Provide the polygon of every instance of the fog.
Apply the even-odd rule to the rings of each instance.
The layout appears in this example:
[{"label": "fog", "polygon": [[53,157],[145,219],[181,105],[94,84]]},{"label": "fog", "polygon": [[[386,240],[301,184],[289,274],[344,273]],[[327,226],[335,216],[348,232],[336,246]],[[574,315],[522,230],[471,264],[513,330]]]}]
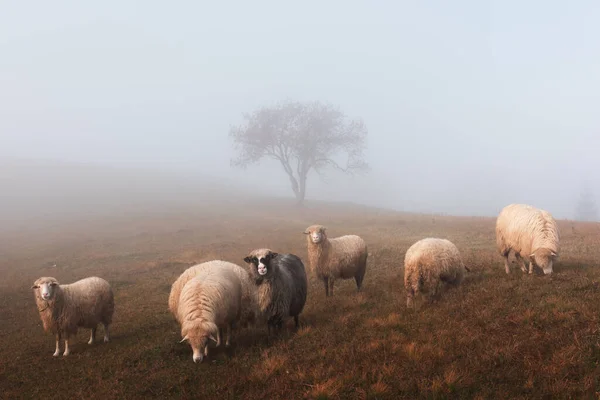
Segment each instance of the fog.
[{"label": "fog", "polygon": [[290,3],[270,1],[244,2],[119,2],[110,0],[99,3],[57,1],[47,2],[4,2],[0,17],[0,174],[4,217],[20,218],[15,209],[42,211],[51,204],[62,204],[63,213],[92,210],[107,204],[127,203],[135,191],[139,205],[144,196],[155,199],[167,193],[184,196],[202,196],[218,190],[292,197],[288,178],[277,162],[266,160],[245,170],[230,167],[234,151],[228,134],[230,126],[242,123],[242,114],[284,99],[327,102],[338,106],[349,117],[363,119],[369,132],[365,158],[371,168],[368,174],[352,177],[331,171],[325,181],[315,174],[308,175],[307,200],[347,201],[405,211],[494,216],[508,202],[526,202],[548,210],[560,218],[573,218],[580,194],[585,186],[597,197],[599,180],[600,40],[600,2],[582,1],[568,4],[542,1],[366,2],[341,1]]}]

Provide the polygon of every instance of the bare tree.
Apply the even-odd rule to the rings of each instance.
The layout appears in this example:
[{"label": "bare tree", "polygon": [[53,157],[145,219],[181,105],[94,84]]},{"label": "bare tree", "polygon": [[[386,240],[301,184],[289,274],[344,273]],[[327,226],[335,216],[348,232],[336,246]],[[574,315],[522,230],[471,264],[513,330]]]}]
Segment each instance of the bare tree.
[{"label": "bare tree", "polygon": [[598,212],[596,203],[592,192],[587,186],[582,192],[580,196],[579,202],[576,209],[576,219],[582,221],[598,221]]},{"label": "bare tree", "polygon": [[[309,172],[313,170],[321,175],[326,168],[330,167],[349,174],[365,171],[369,168],[362,156],[368,131],[361,120],[350,120],[335,107],[317,102],[304,103],[288,101],[279,103],[273,107],[263,107],[250,114],[244,114],[245,124],[230,129],[230,136],[239,155],[231,161],[233,166],[245,168],[249,165],[259,162],[263,157],[269,157],[278,161],[288,176],[298,204],[302,206],[306,193],[306,183]],[[345,156],[345,163],[339,162],[340,156]]]}]

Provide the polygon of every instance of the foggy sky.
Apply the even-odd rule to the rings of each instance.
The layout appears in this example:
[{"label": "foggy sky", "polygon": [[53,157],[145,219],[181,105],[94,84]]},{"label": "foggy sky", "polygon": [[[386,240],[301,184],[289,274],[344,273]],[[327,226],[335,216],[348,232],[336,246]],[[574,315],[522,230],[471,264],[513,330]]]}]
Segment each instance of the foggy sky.
[{"label": "foggy sky", "polygon": [[268,161],[245,171],[230,168],[232,149],[228,135],[229,125],[242,123],[242,113],[285,99],[324,101],[338,106],[349,116],[363,119],[369,131],[367,157],[372,169],[367,176],[352,179],[331,174],[327,183],[310,176],[307,198],[352,201],[410,211],[441,212],[464,215],[494,215],[509,202],[526,202],[550,210],[555,216],[572,218],[581,187],[587,183],[597,195],[599,181],[600,117],[600,3],[590,0],[567,3],[555,1],[433,1],[425,2],[307,1],[296,4],[272,1],[236,2],[158,2],[107,1],[99,2],[55,1],[49,2],[4,2],[0,14],[0,157],[87,162],[122,167],[143,167],[228,178],[230,184],[261,188],[261,194],[292,195],[285,173]]}]

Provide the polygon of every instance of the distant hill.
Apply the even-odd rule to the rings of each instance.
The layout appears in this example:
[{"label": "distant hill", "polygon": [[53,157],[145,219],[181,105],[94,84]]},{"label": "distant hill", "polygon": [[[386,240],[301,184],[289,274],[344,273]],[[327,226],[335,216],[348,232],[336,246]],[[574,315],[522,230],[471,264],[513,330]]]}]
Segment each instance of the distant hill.
[{"label": "distant hill", "polygon": [[71,219],[80,219],[87,216],[96,216],[118,212],[145,212],[194,204],[232,201],[239,198],[245,192],[239,186],[194,174],[184,176],[159,170],[115,168],[105,166],[47,161],[36,161],[14,160],[12,161],[0,161],[0,219],[2,223],[0,229],[27,223]]}]

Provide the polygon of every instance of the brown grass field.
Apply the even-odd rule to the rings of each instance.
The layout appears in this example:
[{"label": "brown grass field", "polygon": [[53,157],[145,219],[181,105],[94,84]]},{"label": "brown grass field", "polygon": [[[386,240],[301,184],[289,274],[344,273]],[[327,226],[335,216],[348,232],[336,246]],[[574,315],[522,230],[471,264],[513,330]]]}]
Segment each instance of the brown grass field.
[{"label": "brown grass field", "polygon": [[[5,398],[82,398],[123,399],[127,398],[356,399],[436,398],[463,399],[600,398],[600,338],[598,329],[600,310],[600,224],[560,221],[562,253],[553,276],[524,275],[515,263],[511,275],[505,275],[501,257],[495,251],[494,218],[443,217],[405,214],[344,204],[310,204],[301,211],[275,199],[269,204],[249,202],[239,205],[157,212],[142,216],[119,216],[49,227],[33,232],[14,232],[0,236],[0,397]],[[326,224],[330,237],[351,233],[360,234],[368,243],[371,253],[362,293],[356,294],[354,281],[337,281],[335,296],[326,300],[321,284],[310,275],[309,293],[298,333],[289,320],[282,335],[267,343],[265,326],[235,332],[231,349],[216,348],[202,364],[194,364],[189,344],[180,344],[179,327],[166,308],[171,284],[187,266],[215,258],[240,263],[248,251],[259,246],[297,254],[306,262],[305,228],[312,223]],[[80,330],[68,357],[53,357],[54,337],[43,332],[30,286],[39,276],[53,276],[65,284],[90,275],[102,276],[114,285],[116,306],[111,342],[87,346],[88,330]],[[461,287],[446,289],[434,303],[423,302],[417,311],[406,310],[403,283],[403,260],[406,249],[417,240],[429,236],[446,237],[455,243],[472,271]]]}]

